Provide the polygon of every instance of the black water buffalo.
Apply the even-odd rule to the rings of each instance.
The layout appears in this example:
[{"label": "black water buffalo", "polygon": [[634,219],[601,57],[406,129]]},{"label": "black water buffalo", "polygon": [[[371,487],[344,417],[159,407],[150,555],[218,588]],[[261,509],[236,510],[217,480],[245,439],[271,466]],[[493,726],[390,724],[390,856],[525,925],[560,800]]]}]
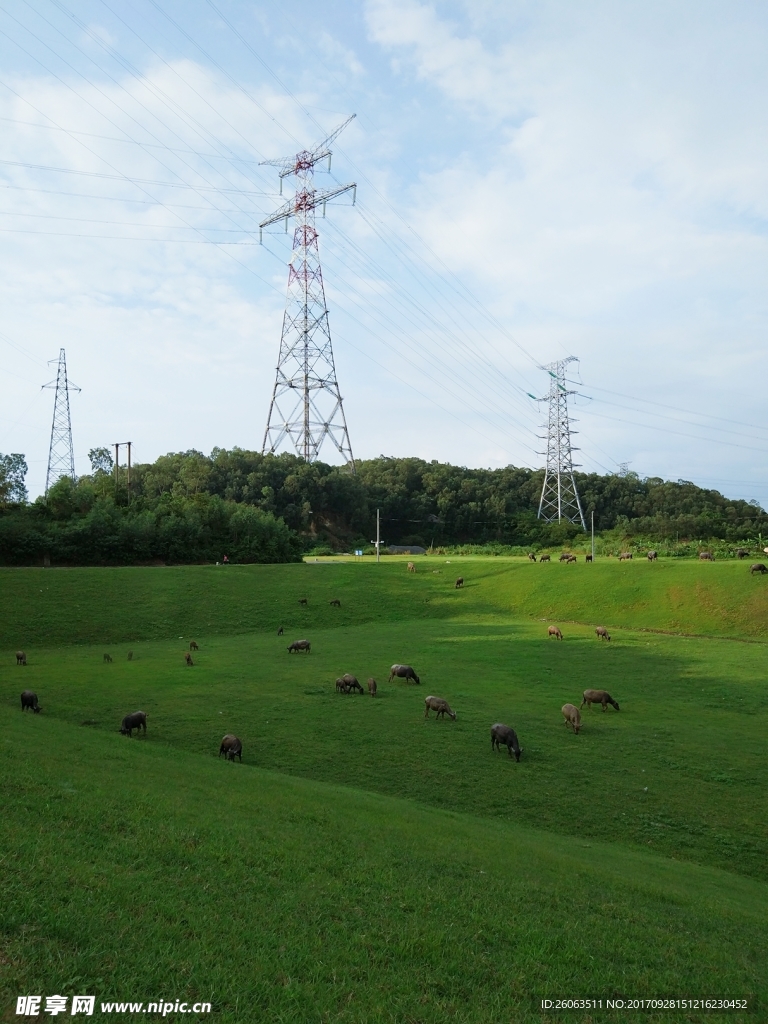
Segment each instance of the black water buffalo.
[{"label": "black water buffalo", "polygon": [[391,666],[390,676],[388,681],[390,682],[396,677],[405,679],[406,681],[413,680],[416,684],[420,684],[420,680],[413,668],[409,665],[404,665],[396,664]]},{"label": "black water buffalo", "polygon": [[124,735],[132,736],[132,731],[135,729],[140,732],[143,727],[144,734],[146,734],[146,729],[147,715],[141,711],[137,711],[124,717],[121,724],[120,733]]},{"label": "black water buffalo", "polygon": [[307,640],[299,640],[291,643],[287,649],[289,653],[305,651],[310,654],[311,650],[311,643]]},{"label": "black water buffalo", "polygon": [[492,750],[496,749],[500,749],[500,745],[506,745],[510,759],[514,755],[517,762],[519,762],[522,751],[520,747],[516,733],[511,727],[501,723],[496,723],[491,728],[491,734]]},{"label": "black water buffalo", "polygon": [[225,758],[233,762],[237,756],[242,763],[242,744],[240,739],[233,734],[228,734],[223,737],[220,747],[219,758],[224,754]]},{"label": "black water buffalo", "polygon": [[32,691],[26,690],[21,693],[21,708],[23,712],[28,708],[38,714],[42,709],[39,705],[37,695]]}]

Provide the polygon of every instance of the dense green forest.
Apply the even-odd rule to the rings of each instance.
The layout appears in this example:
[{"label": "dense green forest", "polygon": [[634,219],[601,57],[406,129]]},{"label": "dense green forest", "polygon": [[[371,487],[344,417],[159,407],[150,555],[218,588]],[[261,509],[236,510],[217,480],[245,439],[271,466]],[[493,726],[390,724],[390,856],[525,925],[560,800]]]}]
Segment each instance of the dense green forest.
[{"label": "dense green forest", "polygon": [[[107,449],[91,450],[92,473],[74,482],[64,477],[42,498],[28,504],[24,484],[26,465],[21,455],[0,456],[0,564],[99,564],[214,561],[268,562],[297,560],[305,551],[369,549],[379,508],[383,543],[444,547],[473,544],[534,548],[577,542],[582,531],[571,523],[545,525],[536,516],[544,471],[511,467],[495,470],[471,469],[412,458],[379,458],[358,463],[356,473],[319,462],[310,464],[292,454],[264,455],[239,449],[214,449],[209,457],[197,451],[174,453],[132,468],[130,486],[123,466],[117,478]],[[719,539],[723,544],[756,543],[768,529],[768,517],[757,503],[734,500],[686,481],[674,482],[628,475],[576,474],[587,522],[594,511],[595,528],[604,539],[666,543],[684,552],[684,545]]]}]

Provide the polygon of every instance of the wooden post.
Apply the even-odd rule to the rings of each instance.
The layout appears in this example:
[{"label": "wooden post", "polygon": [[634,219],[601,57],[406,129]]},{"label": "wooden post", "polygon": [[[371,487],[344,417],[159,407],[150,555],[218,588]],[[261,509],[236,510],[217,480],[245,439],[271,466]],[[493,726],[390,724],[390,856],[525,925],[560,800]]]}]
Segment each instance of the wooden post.
[{"label": "wooden post", "polygon": [[380,511],[381,510],[377,509],[377,527],[376,550],[376,556],[377,564],[380,560]]},{"label": "wooden post", "polygon": [[131,491],[131,442],[127,442],[128,453],[127,462],[127,480],[128,500],[130,503]]},{"label": "wooden post", "polygon": [[114,446],[115,448],[115,502],[117,502],[117,494],[119,479],[119,450],[120,444],[116,442]]}]

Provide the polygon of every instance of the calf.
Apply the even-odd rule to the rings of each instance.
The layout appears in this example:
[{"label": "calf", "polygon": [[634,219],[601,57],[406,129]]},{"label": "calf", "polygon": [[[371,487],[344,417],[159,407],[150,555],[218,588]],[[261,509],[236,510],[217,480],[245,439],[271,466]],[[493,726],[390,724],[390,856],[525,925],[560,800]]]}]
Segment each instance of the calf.
[{"label": "calf", "polygon": [[610,695],[606,690],[586,689],[583,694],[583,700],[581,706],[587,705],[591,708],[592,703],[601,703],[603,712],[605,712],[607,704],[611,704],[617,711],[620,710],[619,705]]},{"label": "calf", "polygon": [[343,693],[348,693],[349,689],[342,677],[338,677],[335,682],[336,692]]},{"label": "calf", "polygon": [[184,658],[185,656],[185,662],[187,666],[192,667],[194,664],[193,660],[190,653],[186,652]]},{"label": "calf", "polygon": [[553,625],[548,628],[548,637],[554,637],[559,640],[563,640],[563,635],[559,627]]},{"label": "calf", "polygon": [[567,703],[561,708],[566,727],[571,726],[574,734],[578,734],[581,726],[580,712],[574,705]]},{"label": "calf", "polygon": [[499,750],[502,744],[507,746],[508,752],[510,759],[514,755],[517,762],[519,762],[522,751],[519,745],[518,739],[514,730],[510,727],[501,723],[496,723],[491,728],[491,733],[492,751],[495,749]]},{"label": "calf", "polygon": [[547,554],[543,555],[541,555],[539,559],[540,563],[549,562],[551,561],[551,556]]},{"label": "calf", "polygon": [[339,599],[334,599],[329,602],[329,606],[341,607],[341,603]]},{"label": "calf", "polygon": [[530,552],[529,552],[527,557],[530,561],[535,562],[536,562],[536,557],[534,553]]},{"label": "calf", "polygon": [[[750,573],[751,575],[757,572],[761,574],[768,572],[768,568],[765,564],[761,563],[753,563],[750,568]],[[26,661],[23,662],[26,664]]]},{"label": "calf", "polygon": [[464,582],[464,581],[463,577],[458,577],[455,583],[455,589],[458,589],[463,588]]},{"label": "calf", "polygon": [[218,756],[221,757],[223,753],[225,758],[234,762],[236,756],[242,763],[242,744],[240,739],[233,734],[227,734],[222,739]]},{"label": "calf", "polygon": [[198,644],[194,641],[190,641],[189,647],[190,651],[197,651],[200,649],[199,648]]},{"label": "calf", "polygon": [[573,554],[570,554],[566,560],[566,564],[576,563],[577,561],[577,556]]},{"label": "calf", "polygon": [[17,666],[21,665],[26,666],[27,660],[25,652],[21,651],[16,651],[16,662]]},{"label": "calf", "polygon": [[371,696],[375,698],[377,691],[377,684],[375,678],[369,678],[367,682],[368,690]]},{"label": "calf", "polygon": [[388,681],[390,682],[396,677],[405,679],[406,681],[413,680],[416,684],[420,684],[420,679],[411,666],[395,664],[391,666],[390,675]]},{"label": "calf", "polygon": [[33,691],[25,690],[21,695],[21,708],[23,712],[28,708],[37,714],[43,709],[39,706],[37,696]]},{"label": "calf", "polygon": [[291,643],[287,649],[289,653],[304,651],[311,653],[311,643],[307,640],[299,640]]},{"label": "calf", "polygon": [[713,563],[715,559],[713,554],[710,552],[699,552],[699,560],[712,561]]},{"label": "calf", "polygon": [[103,662],[106,663],[112,663],[113,659],[109,653],[104,653],[103,658]]},{"label": "calf", "polygon": [[407,564],[407,571],[415,573],[416,571],[416,567],[414,563],[410,561]]},{"label": "calf", "polygon": [[610,642],[611,638],[606,628],[599,625],[595,630],[597,637],[601,640],[606,640]]},{"label": "calf", "polygon": [[429,717],[429,711],[433,709],[436,713],[436,718],[447,715],[454,720],[456,720],[456,713],[452,711],[447,701],[438,697],[430,696],[425,699],[425,718]]},{"label": "calf", "polygon": [[649,561],[653,561],[657,560],[658,556],[658,552],[655,550],[651,550],[647,552],[647,557]]},{"label": "calf", "polygon": [[137,711],[124,717],[121,724],[120,733],[131,737],[133,729],[139,731],[143,728],[144,734],[146,734],[146,727],[147,715],[141,711]]}]

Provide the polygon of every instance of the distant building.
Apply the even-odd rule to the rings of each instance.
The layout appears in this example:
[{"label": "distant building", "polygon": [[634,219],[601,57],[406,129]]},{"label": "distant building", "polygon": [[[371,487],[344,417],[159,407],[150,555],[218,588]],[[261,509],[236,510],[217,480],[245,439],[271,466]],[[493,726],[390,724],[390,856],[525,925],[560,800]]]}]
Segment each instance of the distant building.
[{"label": "distant building", "polygon": [[393,555],[397,554],[422,555],[426,554],[426,549],[423,547],[415,545],[404,546],[394,545],[390,545],[387,549],[388,553]]}]

